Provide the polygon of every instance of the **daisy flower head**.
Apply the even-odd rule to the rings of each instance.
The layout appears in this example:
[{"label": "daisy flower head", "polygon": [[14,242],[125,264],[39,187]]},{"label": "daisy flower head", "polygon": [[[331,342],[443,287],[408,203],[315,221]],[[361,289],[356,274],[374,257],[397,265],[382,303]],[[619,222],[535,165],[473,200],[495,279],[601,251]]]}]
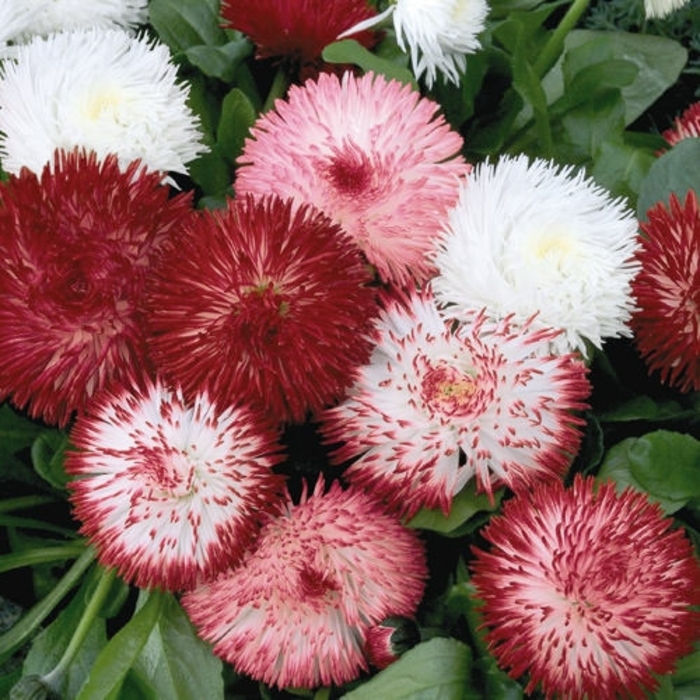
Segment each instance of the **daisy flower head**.
[{"label": "daisy flower head", "polygon": [[56,149],[72,150],[77,147],[95,151],[100,159],[116,153],[122,168],[137,159],[154,171],[187,173],[186,164],[203,151],[197,120],[187,105],[188,88],[178,82],[176,69],[167,47],[144,36],[136,37],[122,29],[92,28],[62,32],[37,38],[16,48],[16,59],[0,65],[0,157],[5,171],[16,174],[24,166],[38,173],[51,160]]},{"label": "daisy flower head", "polygon": [[276,420],[299,422],[340,397],[351,381],[351,370],[368,359],[371,343],[368,335],[377,306],[369,275],[355,246],[328,217],[309,207],[292,208],[291,202],[272,196],[258,199],[251,196],[230,200],[226,209],[205,213],[193,219],[159,262],[158,271],[148,295],[148,318],[151,350],[163,374],[182,384],[187,396],[205,387],[213,397],[237,397],[260,406]]},{"label": "daisy flower head", "polygon": [[674,120],[673,126],[662,133],[663,137],[670,146],[673,146],[680,141],[689,138],[700,138],[700,100],[688,106],[679,117]]},{"label": "daisy flower head", "polygon": [[542,327],[559,329],[563,332],[552,341],[555,352],[586,351],[586,340],[600,348],[604,338],[630,335],[628,323],[634,308],[630,285],[640,266],[633,258],[638,248],[637,220],[621,199],[614,199],[582,172],[574,173],[572,168],[541,159],[504,156],[496,164],[482,163],[462,185],[458,204],[450,211],[448,223],[437,243],[434,258],[439,272],[432,282],[438,303],[453,315],[484,306],[495,319],[512,315],[514,322],[523,322],[537,313],[536,322]]},{"label": "daisy flower head", "polygon": [[0,186],[0,253],[4,267],[0,282],[0,396],[50,424],[65,425],[76,411],[83,411],[92,395],[109,381],[127,377],[132,366],[148,366],[141,312],[141,299],[155,253],[182,218],[191,213],[191,195],[183,193],[173,198],[158,174],[145,171],[135,161],[123,172],[113,155],[98,163],[96,155],[75,152],[57,154],[53,166],[45,166],[40,176],[26,169]]},{"label": "daisy flower head", "polygon": [[254,546],[237,567],[185,594],[181,603],[203,639],[212,644],[214,653],[234,666],[237,671],[275,687],[311,688],[349,682],[369,668],[364,650],[368,631],[390,615],[412,617],[422,597],[427,573],[423,544],[416,533],[403,526],[366,493],[351,488],[344,490],[334,481],[326,492],[320,479],[311,495],[303,494],[298,505],[290,500],[268,517]]},{"label": "daisy flower head", "polygon": [[518,491],[541,479],[561,477],[580,445],[579,418],[573,413],[582,408],[590,389],[583,364],[573,355],[546,356],[542,350],[556,333],[512,325],[508,319],[492,323],[480,312],[456,331],[442,317],[429,293],[415,293],[407,300],[390,300],[376,324],[379,337],[369,363],[359,371],[358,378],[345,399],[323,415],[322,431],[328,443],[341,445],[332,449],[331,458],[338,463],[353,460],[344,472],[344,477],[386,501],[391,509],[410,517],[422,507],[450,510],[453,497],[474,477],[478,489],[492,494],[493,488],[502,484]]},{"label": "daisy flower head", "polygon": [[[308,78],[325,68],[322,58],[322,51],[328,45],[334,42],[340,33],[356,23],[376,16],[376,11],[368,5],[367,0],[336,0],[330,3],[325,0],[259,0],[253,3],[246,0],[223,0],[221,14],[226,26],[242,32],[255,44],[257,58],[277,58],[284,62],[293,73]],[[368,49],[376,42],[376,33],[366,30],[352,37]]]},{"label": "daisy flower head", "polygon": [[14,9],[24,17],[23,25],[11,36],[13,40],[25,41],[36,35],[44,35],[69,29],[96,27],[120,27],[134,29],[148,20],[147,0],[92,0],[88,2],[81,0],[5,0],[4,3],[11,13]]},{"label": "daisy flower head", "polygon": [[539,686],[546,697],[606,700],[622,697],[645,698],[658,684],[653,674],[669,673],[677,659],[691,651],[700,618],[691,607],[700,604],[700,569],[689,540],[644,494],[629,489],[618,495],[612,482],[596,486],[593,478],[577,477],[569,490],[559,480],[536,486],[532,492],[506,501],[501,515],[493,518],[482,532],[490,551],[474,549],[475,559],[471,567],[489,647],[499,665],[516,678],[528,674],[527,694]]},{"label": "daisy flower head", "polygon": [[369,73],[359,78],[347,72],[341,78],[327,74],[290,89],[286,100],[278,100],[274,109],[259,118],[245,143],[235,184],[236,192],[262,195],[269,192],[292,198],[296,204],[311,203],[336,221],[357,244],[384,280],[404,284],[413,277],[425,281],[434,271],[429,256],[436,233],[449,209],[457,200],[460,178],[470,170],[459,153],[464,141],[438,113],[439,106],[406,85]]},{"label": "daisy flower head", "polygon": [[203,393],[186,403],[179,388],[170,388],[159,381],[146,381],[138,389],[126,384],[103,391],[92,403],[88,412],[79,417],[70,433],[71,448],[66,457],[66,472],[73,477],[70,498],[83,533],[94,546],[102,565],[115,568],[125,580],[140,587],[176,591],[194,586],[201,579],[214,576],[238,560],[259,528],[261,514],[282,496],[282,484],[271,468],[281,460],[277,434],[249,409],[242,407],[220,408]]},{"label": "daisy flower head", "polygon": [[631,320],[635,342],[650,371],[659,372],[661,380],[683,391],[700,390],[700,269],[700,213],[696,192],[689,190],[683,203],[672,193],[669,207],[660,201],[647,214],[647,221],[639,223],[644,235],[638,257],[642,268],[632,285],[639,308]]},{"label": "daisy flower head", "polygon": [[687,4],[688,4],[689,0],[644,0],[646,18],[655,19],[663,18]]},{"label": "daisy flower head", "polygon": [[341,37],[355,37],[355,32],[365,30],[392,15],[397,42],[402,51],[409,53],[415,78],[419,79],[424,76],[427,87],[431,88],[440,73],[448,81],[458,84],[466,68],[466,55],[474,53],[481,48],[478,36],[485,27],[489,6],[485,0],[392,0],[386,11],[373,20],[369,19],[359,23],[349,30],[342,33]]}]

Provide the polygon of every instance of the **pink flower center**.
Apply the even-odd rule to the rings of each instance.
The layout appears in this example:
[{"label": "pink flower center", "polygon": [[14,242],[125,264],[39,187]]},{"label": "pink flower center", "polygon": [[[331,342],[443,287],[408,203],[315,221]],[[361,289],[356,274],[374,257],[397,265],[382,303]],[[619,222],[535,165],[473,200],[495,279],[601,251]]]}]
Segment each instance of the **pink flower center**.
[{"label": "pink flower center", "polygon": [[422,380],[421,394],[423,401],[433,412],[451,416],[469,414],[473,409],[473,398],[478,386],[476,378],[445,362],[441,362],[429,367]]},{"label": "pink flower center", "polygon": [[146,448],[142,450],[140,462],[138,466],[138,479],[150,487],[173,498],[183,498],[192,492],[195,473],[194,467],[186,455],[174,449],[165,451],[161,448],[150,449]]},{"label": "pink flower center", "polygon": [[332,158],[326,169],[326,176],[339,194],[350,197],[361,195],[371,188],[373,177],[373,165],[365,152],[347,145]]},{"label": "pink flower center", "polygon": [[279,334],[285,317],[289,311],[289,303],[286,296],[271,282],[250,288],[241,300],[240,307],[236,309],[234,316],[236,321],[236,334],[252,343],[250,348],[274,345],[279,342]]},{"label": "pink flower center", "polygon": [[308,564],[304,564],[300,571],[298,580],[301,590],[301,594],[303,598],[321,598],[325,597],[327,593],[332,593],[340,588],[328,573],[321,571],[314,567]]}]

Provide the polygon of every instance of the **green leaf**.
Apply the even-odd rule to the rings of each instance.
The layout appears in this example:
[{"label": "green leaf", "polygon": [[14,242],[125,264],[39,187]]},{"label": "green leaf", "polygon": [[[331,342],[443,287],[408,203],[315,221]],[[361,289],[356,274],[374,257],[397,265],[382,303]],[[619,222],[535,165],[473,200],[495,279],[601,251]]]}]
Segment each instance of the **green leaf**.
[{"label": "green leaf", "polygon": [[683,202],[688,191],[700,192],[700,169],[698,165],[700,161],[700,138],[689,138],[681,141],[658,158],[652,165],[647,176],[641,184],[637,206],[637,216],[642,221],[647,221],[647,211],[661,201],[667,206],[672,192]]},{"label": "green leaf", "polygon": [[217,46],[225,43],[227,39],[226,33],[219,24],[219,0],[150,0],[149,7],[149,21],[161,39],[165,43],[176,53],[186,50],[193,46],[202,45]]},{"label": "green leaf", "polygon": [[201,189],[204,196],[222,196],[230,192],[233,179],[233,169],[228,160],[219,154],[217,145],[212,151],[197,158],[188,164],[189,172],[192,179]]},{"label": "green leaf", "polygon": [[65,450],[68,443],[68,437],[65,432],[57,430],[44,430],[35,440],[31,448],[31,455],[33,466],[38,474],[54,487],[60,490],[65,490],[69,478],[64,469]]},{"label": "green leaf", "polygon": [[119,688],[127,673],[134,664],[158,620],[166,595],[153,590],[153,592],[141,594],[148,596],[145,603],[134,615],[115,635],[102,650],[93,666],[85,683],[77,696],[77,700],[103,700],[110,693]]},{"label": "green leaf", "polygon": [[43,428],[37,423],[29,419],[22,416],[11,408],[6,402],[0,408],[0,459],[5,455],[10,455],[14,454],[22,449],[30,446],[35,438],[42,432]]},{"label": "green leaf", "polygon": [[435,638],[418,645],[404,654],[400,659],[354,690],[342,696],[344,700],[435,700],[467,700],[475,696],[469,693],[471,670],[471,653],[469,647],[455,639]]},{"label": "green leaf", "polygon": [[256,109],[243,91],[234,87],[223,99],[220,119],[217,131],[217,140],[220,151],[229,162],[234,164],[243,147],[245,139],[248,135],[258,115]]},{"label": "green leaf", "polygon": [[200,697],[210,699],[223,698],[224,690],[222,671],[222,662],[212,654],[210,646],[205,643],[197,636],[191,623],[176,599],[170,596],[164,599],[160,616],[147,641],[133,667],[141,683],[147,682],[159,698],[168,698],[174,700]]},{"label": "green leaf", "polygon": [[411,71],[405,67],[394,62],[380,57],[368,50],[356,41],[351,39],[347,39],[330,44],[323,50],[322,55],[323,60],[329,63],[351,64],[356,65],[366,72],[372,72],[383,75],[387,78],[411,85],[417,89],[417,83]]},{"label": "green leaf", "polygon": [[480,511],[493,511],[497,509],[504,492],[503,490],[497,491],[492,502],[486,493],[477,494],[475,483],[471,482],[457,494],[453,500],[449,515],[445,516],[440,509],[422,509],[407,523],[410,528],[429,530],[448,535]]},{"label": "green leaf", "polygon": [[190,63],[201,70],[206,75],[228,83],[232,82],[238,65],[253,53],[253,45],[247,39],[240,37],[221,46],[195,45],[185,50],[185,55]]}]

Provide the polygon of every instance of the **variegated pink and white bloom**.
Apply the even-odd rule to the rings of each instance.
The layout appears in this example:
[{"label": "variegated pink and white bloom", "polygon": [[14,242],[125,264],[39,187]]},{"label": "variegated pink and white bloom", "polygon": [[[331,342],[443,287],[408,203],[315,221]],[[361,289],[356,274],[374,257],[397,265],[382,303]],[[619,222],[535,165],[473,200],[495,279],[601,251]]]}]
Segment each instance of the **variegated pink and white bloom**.
[{"label": "variegated pink and white bloom", "polygon": [[106,567],[114,567],[125,580],[143,588],[159,588],[175,591],[196,585],[200,578],[213,576],[239,559],[259,527],[261,516],[282,496],[282,481],[271,469],[281,460],[277,434],[246,408],[219,408],[204,394],[198,396],[188,405],[179,390],[168,388],[159,382],[145,382],[143,389],[116,388],[96,398],[91,411],[79,417],[70,434],[72,448],[67,454],[65,469],[75,479],[69,484],[75,516],[82,522],[81,531],[96,548],[99,561]]},{"label": "variegated pink and white bloom", "polygon": [[436,271],[429,255],[449,209],[457,202],[460,181],[471,169],[459,154],[464,142],[439,113],[439,105],[407,85],[370,73],[358,78],[347,72],[341,77],[325,74],[290,89],[286,100],[277,100],[274,109],[261,116],[251,129],[251,137],[246,140],[235,184],[236,192],[292,198],[297,205],[311,204],[334,220],[357,244],[383,280],[404,284],[414,278],[423,282]]},{"label": "variegated pink and white bloom", "polygon": [[390,300],[376,324],[378,339],[369,364],[363,368],[345,400],[325,413],[322,428],[326,441],[336,446],[331,455],[337,464],[353,460],[344,474],[350,482],[366,488],[387,501],[393,509],[410,516],[422,507],[450,510],[452,498],[474,477],[478,489],[491,495],[494,488],[503,484],[517,491],[539,480],[563,475],[579,445],[581,419],[575,413],[582,408],[590,389],[583,363],[574,355],[549,356],[544,351],[556,331],[519,327],[508,319],[497,322],[489,321],[483,312],[476,312],[456,330],[442,318],[430,292],[415,293],[407,300]]},{"label": "variegated pink and white bloom", "polygon": [[233,665],[237,671],[275,687],[311,688],[349,682],[369,668],[365,647],[371,630],[389,616],[413,616],[422,597],[427,573],[424,546],[415,530],[404,527],[398,519],[388,514],[380,503],[357,488],[342,489],[336,481],[326,490],[321,478],[310,496],[305,489],[298,504],[290,498],[269,515],[254,546],[250,548],[240,565],[185,594],[181,603],[203,638],[213,644],[214,653]]}]

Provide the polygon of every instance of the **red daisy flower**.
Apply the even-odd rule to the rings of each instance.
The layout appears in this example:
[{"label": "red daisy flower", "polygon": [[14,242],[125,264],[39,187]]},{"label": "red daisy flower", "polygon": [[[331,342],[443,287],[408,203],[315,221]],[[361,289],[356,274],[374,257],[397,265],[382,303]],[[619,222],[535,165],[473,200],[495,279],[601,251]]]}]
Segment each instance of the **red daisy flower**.
[{"label": "red daisy flower", "polygon": [[10,398],[19,408],[27,408],[30,415],[52,424],[65,425],[75,411],[82,411],[95,391],[110,381],[127,377],[131,368],[147,365],[139,305],[155,251],[191,208],[191,196],[185,193],[170,199],[170,189],[162,185],[162,174],[141,170],[136,162],[121,172],[115,155],[99,163],[94,154],[76,153],[57,154],[53,167],[46,165],[40,177],[26,169],[0,186],[0,253],[4,266],[0,284],[0,399]]},{"label": "red daisy flower", "polygon": [[491,546],[490,552],[474,549],[473,582],[483,605],[482,613],[489,646],[499,663],[514,679],[529,673],[528,694],[539,685],[547,697],[605,700],[621,696],[646,697],[645,691],[658,685],[654,675],[671,671],[677,658],[690,652],[700,618],[691,607],[700,604],[700,569],[689,540],[644,494],[629,489],[618,495],[613,484],[595,486],[594,479],[577,476],[570,490],[557,481],[538,485],[534,490],[506,502],[502,515],[493,518],[482,533]]},{"label": "red daisy flower", "polygon": [[327,217],[306,206],[293,211],[291,204],[274,197],[257,200],[251,197],[229,201],[227,209],[204,213],[193,220],[163,256],[148,300],[153,354],[163,372],[184,387],[187,395],[207,388],[214,397],[235,397],[259,405],[276,420],[300,422],[340,396],[350,383],[353,368],[367,359],[370,349],[369,333],[376,308],[374,292],[367,284],[370,278],[355,247]]},{"label": "red daisy flower", "polygon": [[700,137],[700,101],[691,104],[679,117],[674,120],[673,126],[662,133],[662,137],[672,146],[684,139],[689,138],[696,138]]},{"label": "red daisy flower", "polygon": [[81,531],[94,545],[102,565],[115,568],[124,579],[140,587],[176,590],[194,586],[200,578],[214,576],[239,559],[259,527],[261,514],[282,496],[282,478],[272,473],[272,467],[281,460],[277,434],[247,408],[219,408],[204,395],[197,395],[189,405],[178,390],[172,390],[159,383],[147,382],[140,391],[123,387],[107,390],[93,400],[88,413],[79,416],[70,434],[72,448],[67,454],[65,468],[75,479],[70,485],[75,515],[82,523]]},{"label": "red daisy flower", "polygon": [[368,631],[390,615],[413,616],[422,596],[427,572],[423,546],[417,534],[390,516],[371,497],[356,489],[343,490],[334,482],[325,494],[321,479],[310,497],[303,494],[298,506],[289,501],[263,525],[259,538],[238,567],[186,594],[181,602],[203,638],[214,645],[214,653],[233,665],[236,670],[275,687],[312,687],[349,682],[369,667],[364,652]]},{"label": "red daisy flower", "polygon": [[640,224],[645,236],[641,238],[642,247],[638,255],[642,268],[633,283],[633,292],[639,308],[631,322],[637,346],[650,371],[658,371],[662,381],[685,391],[700,389],[700,213],[695,192],[689,191],[683,205],[673,193],[668,208],[662,202],[655,205],[647,214],[648,221]]},{"label": "red daisy flower", "polygon": [[[321,58],[323,49],[335,41],[339,35],[359,22],[375,16],[377,12],[364,0],[335,0],[330,3],[326,0],[257,0],[253,2],[246,0],[223,0],[221,14],[226,25],[243,33],[256,45],[257,58],[281,57],[302,78],[311,77],[326,67]],[[351,37],[367,48],[371,48],[376,42],[376,32],[365,30]]]}]

